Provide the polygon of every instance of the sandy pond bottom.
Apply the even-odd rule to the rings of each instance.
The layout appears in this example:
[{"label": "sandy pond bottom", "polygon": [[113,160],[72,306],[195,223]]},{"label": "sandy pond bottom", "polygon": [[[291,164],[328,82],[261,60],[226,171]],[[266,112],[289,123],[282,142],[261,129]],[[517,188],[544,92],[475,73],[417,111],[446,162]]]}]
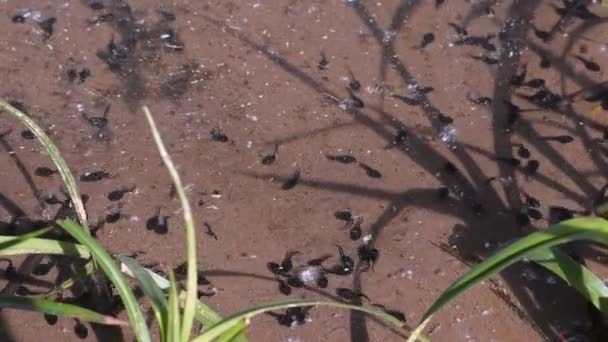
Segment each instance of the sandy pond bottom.
[{"label": "sandy pond bottom", "polygon": [[[109,177],[79,183],[98,238],[112,253],[136,254],[144,264],[167,270],[185,261],[184,235],[178,203],[154,145],[140,106],[149,105],[188,189],[198,225],[199,264],[209,284],[200,285],[204,300],[225,315],[260,301],[287,299],[267,265],[294,251],[294,269],[327,254],[323,267],[340,274],[338,246],[357,263],[353,275],[327,274],[327,287],[291,288],[290,298],[338,298],[350,289],[363,294],[353,301],[376,303],[400,312],[414,325],[436,296],[473,263],[507,242],[570,214],[585,211],[605,181],[606,157],[602,146],[607,113],[575,92],[605,80],[606,54],[604,18],[608,11],[595,4],[560,21],[559,1],[488,1],[402,1],[163,1],[129,0],[40,2],[31,0],[1,2],[0,96],[23,108],[50,133],[76,175],[102,171]],[[436,317],[429,332],[434,341],[591,341],[593,321],[583,300],[560,281],[532,264],[517,265],[502,275],[475,288]],[[71,214],[60,209],[63,196],[60,180],[39,144],[5,113],[0,122],[0,229],[4,235],[31,230],[34,222]],[[256,318],[248,331],[252,341],[396,341],[400,335],[371,320],[340,310],[317,308],[308,311],[298,327],[284,327],[271,314]],[[41,314],[3,310],[0,317],[0,335],[4,341],[132,340],[131,332],[83,325],[66,318],[50,322]],[[62,274],[55,267],[45,276],[25,276],[3,289],[2,294],[44,291]],[[586,245],[576,245],[571,252],[588,260],[590,267],[605,277],[602,253]],[[363,273],[357,254],[362,243],[378,252],[377,261]],[[67,295],[109,313],[116,308],[77,291]],[[352,221],[337,219],[336,211],[349,211]],[[12,259],[18,270],[23,258]]]}]

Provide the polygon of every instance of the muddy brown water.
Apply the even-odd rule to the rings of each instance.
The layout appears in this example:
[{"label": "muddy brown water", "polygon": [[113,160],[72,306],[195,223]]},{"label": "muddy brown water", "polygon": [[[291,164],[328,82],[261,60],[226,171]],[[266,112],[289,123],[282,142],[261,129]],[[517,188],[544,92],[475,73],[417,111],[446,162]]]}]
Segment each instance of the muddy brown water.
[{"label": "muddy brown water", "polygon": [[[343,221],[334,218],[334,212],[345,209],[362,218],[361,233],[380,253],[373,269],[346,276],[328,275],[328,288],[292,289],[291,298],[336,298],[336,288],[352,288],[365,294],[370,301],[401,312],[414,325],[435,298],[473,263],[515,238],[548,225],[550,205],[581,211],[589,209],[594,195],[604,185],[607,162],[601,143],[608,113],[585,101],[535,104],[524,96],[534,95],[539,89],[512,86],[511,79],[527,66],[526,81],[542,77],[547,90],[562,96],[605,80],[608,10],[592,4],[589,8],[597,17],[567,17],[545,43],[530,25],[548,33],[558,20],[557,1],[445,1],[436,8],[435,1],[145,1],[62,1],[58,2],[10,1],[1,3],[0,96],[19,105],[51,134],[75,175],[104,170],[109,176],[94,182],[78,182],[82,193],[88,195],[87,210],[92,223],[108,221],[95,234],[112,253],[138,254],[141,260],[165,271],[185,261],[184,237],[178,204],[140,108],[149,105],[186,185],[198,225],[199,264],[210,284],[203,289],[215,295],[202,298],[222,314],[229,314],[261,301],[285,299],[266,263],[281,261],[287,251],[300,251],[292,260],[297,266],[328,253],[327,267],[338,262],[336,244],[355,259],[361,240],[352,241]],[[592,321],[584,301],[562,282],[532,264],[516,265],[494,279],[479,285],[436,316],[429,333],[434,341],[490,341],[593,340]],[[64,200],[59,177],[37,167],[53,168],[40,146],[7,114],[0,116],[1,137],[0,156],[0,227],[5,235],[31,230],[37,221],[53,218],[61,205],[44,202],[51,193]],[[300,327],[286,328],[269,315],[256,318],[248,331],[252,341],[395,341],[401,337],[377,322],[349,312],[317,307],[309,312],[309,321]],[[63,317],[50,326],[41,314],[4,310],[0,314],[0,336],[6,341],[132,340],[131,332],[80,324]],[[56,268],[45,277],[22,275],[16,282],[3,264],[3,292],[48,290],[58,276]],[[583,244],[570,249],[605,277],[602,252]],[[524,193],[539,199],[541,216],[526,222]],[[486,40],[470,46],[450,23]],[[115,308],[89,298],[87,305],[113,313]],[[354,156],[357,162],[341,163],[325,156]],[[546,136],[572,135],[572,143],[561,143]],[[490,105],[471,103],[468,98],[491,97]],[[507,100],[524,110],[515,119]],[[518,143],[530,151],[529,158],[520,157]],[[600,70],[585,65],[577,56],[596,63]],[[14,258],[18,270],[24,258]]]}]

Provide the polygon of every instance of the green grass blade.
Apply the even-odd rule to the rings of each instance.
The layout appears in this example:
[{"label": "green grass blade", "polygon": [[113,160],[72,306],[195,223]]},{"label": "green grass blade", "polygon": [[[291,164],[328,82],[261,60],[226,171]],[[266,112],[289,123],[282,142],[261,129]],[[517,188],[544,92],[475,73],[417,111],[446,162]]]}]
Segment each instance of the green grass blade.
[{"label": "green grass blade", "polygon": [[416,329],[412,331],[406,342],[415,342],[419,340],[423,340],[423,339],[422,335],[423,331],[430,322],[432,317],[429,317],[421,323]]},{"label": "green grass blade", "polygon": [[169,276],[170,287],[169,285],[169,308],[167,333],[168,338],[168,342],[180,342],[181,324],[179,306],[179,301],[177,291],[177,285],[172,271]]},{"label": "green grass blade", "polygon": [[187,263],[186,298],[183,311],[181,336],[181,340],[185,341],[189,340],[194,319],[195,305],[197,298],[197,268],[196,245],[196,232],[191,208],[178,173],[164,145],[151,113],[145,105],[143,109],[151,129],[153,136],[162,159],[166,166],[172,179],[183,210],[186,231]]},{"label": "green grass blade", "polygon": [[236,324],[227,330],[221,335],[217,338],[216,338],[214,342],[234,342],[237,340],[237,336],[239,335],[243,335],[246,327],[247,326],[243,323],[244,324]]},{"label": "green grass blade", "polygon": [[69,220],[61,220],[56,222],[73,237],[77,241],[87,247],[97,264],[111,281],[115,286],[124,304],[133,330],[136,338],[140,342],[147,342],[151,341],[150,334],[144,316],[134,295],[127,281],[112,258],[102,246],[83,228],[73,221]]},{"label": "green grass blade", "polygon": [[[260,304],[228,317],[215,325],[209,328],[191,342],[209,342],[213,341],[232,329],[236,326],[243,325],[253,317],[262,313],[270,311],[284,309],[292,307],[311,306],[327,306],[360,311],[376,317],[389,324],[401,329],[404,328],[408,331],[412,331],[405,323],[385,312],[373,307],[367,306],[359,306],[336,302],[329,302],[314,300],[293,300],[289,301],[285,301]],[[422,336],[419,340],[426,341]]]},{"label": "green grass blade", "polygon": [[601,218],[576,218],[565,221],[541,231],[533,233],[510,244],[474,267],[458,279],[438,297],[423,316],[424,321],[466,290],[500,271],[534,252],[568,242],[578,240],[591,240],[608,244],[608,221]]},{"label": "green grass blade", "polygon": [[113,317],[100,314],[91,310],[74,305],[56,302],[40,298],[35,298],[8,296],[0,296],[0,308],[9,308],[21,310],[33,311],[76,318],[87,321],[92,322],[109,325],[128,325],[126,322]]},{"label": "green grass blade", "polygon": [[528,258],[546,268],[564,280],[575,289],[599,310],[606,312],[606,307],[602,308],[602,302],[603,298],[608,298],[608,289],[602,280],[587,268],[580,264],[564,253],[556,249],[541,249],[529,254]]},{"label": "green grass blade", "polygon": [[53,227],[46,227],[48,228],[43,228],[35,231],[20,235],[16,236],[12,236],[12,239],[7,239],[3,241],[0,241],[0,251],[11,247],[19,243],[27,240],[33,238],[35,238],[44,234],[53,229],[51,228]]},{"label": "green grass blade", "polygon": [[[214,311],[205,304],[199,301],[197,301],[195,308],[195,317],[199,322],[203,324],[204,327],[209,327],[214,325],[221,321],[224,318]],[[180,295],[180,302],[183,303],[186,297],[184,291]]]},{"label": "green grass blade", "polygon": [[0,100],[0,110],[4,110],[11,114],[16,118],[32,132],[44,147],[58,170],[69,195],[81,225],[88,231],[88,223],[85,208],[80,196],[76,182],[70,171],[68,166],[56,146],[40,126],[37,125],[29,116],[13,107],[9,104]]},{"label": "green grass blade", "polygon": [[[195,304],[195,309],[194,318],[198,321],[203,324],[204,327],[209,327],[221,321],[224,318],[208,306],[199,300],[197,300]],[[146,268],[146,270],[158,287],[163,290],[168,290],[170,286],[170,282],[165,278]],[[178,296],[180,300],[180,305],[183,309],[185,302],[186,294],[184,291],[180,291]],[[125,264],[121,265],[123,273],[124,273],[134,278],[133,274]],[[243,342],[247,341],[243,335],[240,335],[235,341]]]},{"label": "green grass blade", "polygon": [[168,323],[167,319],[168,315],[168,303],[162,290],[157,286],[152,277],[136,260],[125,256],[119,256],[118,259],[129,268],[138,282],[140,287],[150,302],[156,317],[161,335],[161,341],[166,334]]},{"label": "green grass blade", "polygon": [[63,255],[84,258],[90,258],[90,253],[86,247],[78,244],[68,242],[38,238],[30,238],[25,240],[20,237],[10,236],[0,236],[0,245],[4,245],[4,248],[0,252],[0,256],[4,256],[28,254],[44,254]]}]

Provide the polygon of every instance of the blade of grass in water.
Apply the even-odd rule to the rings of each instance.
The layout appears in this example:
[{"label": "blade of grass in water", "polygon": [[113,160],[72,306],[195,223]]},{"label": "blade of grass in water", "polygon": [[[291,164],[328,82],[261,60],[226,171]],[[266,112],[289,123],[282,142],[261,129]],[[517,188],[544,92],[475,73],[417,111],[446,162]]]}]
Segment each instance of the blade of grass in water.
[{"label": "blade of grass in water", "polygon": [[8,239],[1,240],[2,236],[0,236],[0,251],[11,247],[22,242],[30,239],[35,238],[44,234],[53,229],[50,227],[46,227],[48,228],[43,228],[35,231],[20,235],[16,236],[7,236]]},{"label": "blade of grass in water", "polygon": [[144,316],[134,295],[127,281],[112,258],[102,246],[91,235],[75,222],[70,220],[61,220],[56,222],[73,237],[78,242],[88,247],[89,250],[94,259],[104,273],[113,283],[121,298],[126,310],[133,330],[136,338],[140,342],[147,342],[151,341],[150,333],[146,324]]},{"label": "blade of grass in water", "polygon": [[136,260],[125,256],[119,256],[118,259],[128,267],[132,272],[142,290],[151,304],[158,323],[161,336],[161,340],[164,340],[167,331],[168,323],[168,304],[165,295],[158,285],[157,286],[150,274],[141,266],[140,266]]},{"label": "blade of grass in water", "polygon": [[146,105],[143,109],[151,129],[156,144],[162,159],[166,166],[172,179],[183,210],[186,232],[187,264],[186,297],[183,312],[181,332],[180,336],[182,341],[187,341],[190,336],[194,318],[195,305],[197,298],[197,268],[196,245],[196,233],[191,209],[180,178],[178,173],[166,149],[154,120]]},{"label": "blade of grass in water", "polygon": [[56,302],[40,298],[35,298],[7,296],[0,296],[0,308],[10,308],[22,310],[34,311],[63,316],[67,316],[91,322],[109,325],[128,325],[127,322],[117,319],[113,317],[100,314],[91,310],[74,305]]},{"label": "blade of grass in water", "polygon": [[169,309],[168,318],[169,322],[167,330],[169,341],[174,342],[180,341],[181,325],[180,315],[177,291],[177,286],[172,270],[169,275],[169,280],[170,284],[169,289],[169,302],[168,300]]},{"label": "blade of grass in water", "polygon": [[[204,327],[208,327],[214,325],[222,320],[222,316],[213,310],[208,306],[199,300],[197,300],[195,304],[195,319],[204,325]],[[168,290],[170,286],[170,281],[148,269],[146,270],[150,275],[157,286],[163,290]],[[133,272],[125,265],[121,263],[121,271],[131,277],[134,277]],[[180,306],[183,307],[185,303],[186,295],[185,291],[180,291],[178,296],[180,301]],[[246,338],[241,334],[237,341],[246,341]]]},{"label": "blade of grass in water", "polygon": [[0,110],[4,110],[11,114],[16,118],[32,132],[44,147],[58,170],[69,195],[81,225],[85,228],[88,234],[88,223],[85,208],[80,196],[76,182],[70,171],[68,166],[56,146],[40,126],[37,125],[29,116],[13,107],[9,104],[0,100]]},{"label": "blade of grass in water", "polygon": [[550,227],[542,231],[536,232],[518,240],[497,252],[481,263],[475,266],[469,271],[458,279],[438,297],[423,316],[423,321],[427,321],[434,314],[466,290],[504,269],[510,265],[538,251],[572,241],[579,240],[591,240],[608,245],[608,221],[601,218],[574,218]]},{"label": "blade of grass in water", "polygon": [[561,278],[574,288],[599,310],[602,310],[602,300],[608,297],[608,289],[602,280],[587,268],[580,264],[564,253],[558,250],[544,249],[540,249],[529,254],[528,258],[546,268]]},{"label": "blade of grass in water", "polygon": [[[294,300],[288,301],[266,303],[254,306],[241,312],[228,317],[217,324],[211,327],[191,342],[211,342],[227,333],[232,333],[235,326],[243,325],[253,317],[260,314],[270,311],[284,309],[292,307],[313,306],[327,306],[360,311],[376,317],[389,324],[399,328],[404,328],[408,331],[411,331],[407,325],[393,316],[376,308],[365,306],[358,306],[336,302],[327,302],[315,300]],[[426,338],[420,337],[420,341],[426,341]]]},{"label": "blade of grass in water", "polygon": [[239,334],[243,334],[245,329],[246,329],[246,326],[243,322],[243,324],[236,324],[227,330],[221,335],[217,338],[215,342],[234,342],[236,341]]},{"label": "blade of grass in water", "polygon": [[25,240],[12,236],[0,236],[0,244],[5,244],[5,246],[0,252],[0,256],[4,256],[30,254],[46,254],[63,255],[84,258],[89,258],[90,254],[87,248],[81,245],[68,242],[53,240],[38,238],[30,238]]}]

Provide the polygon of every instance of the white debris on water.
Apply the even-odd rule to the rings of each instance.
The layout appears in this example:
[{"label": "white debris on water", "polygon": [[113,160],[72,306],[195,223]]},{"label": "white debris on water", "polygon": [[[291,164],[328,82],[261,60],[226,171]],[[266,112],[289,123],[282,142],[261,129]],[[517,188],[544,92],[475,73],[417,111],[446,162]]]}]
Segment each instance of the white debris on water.
[{"label": "white debris on water", "polygon": [[301,280],[305,285],[312,286],[316,285],[319,279],[322,275],[322,271],[320,267],[316,266],[305,266],[299,270],[296,274],[297,278]]},{"label": "white debris on water", "polygon": [[439,139],[440,137],[441,141],[447,144],[452,144],[456,142],[457,135],[457,131],[454,127],[449,125],[445,125],[442,129],[439,134]]},{"label": "white debris on water", "polygon": [[389,44],[397,34],[395,31],[385,31],[383,35],[382,42],[385,44]]}]

